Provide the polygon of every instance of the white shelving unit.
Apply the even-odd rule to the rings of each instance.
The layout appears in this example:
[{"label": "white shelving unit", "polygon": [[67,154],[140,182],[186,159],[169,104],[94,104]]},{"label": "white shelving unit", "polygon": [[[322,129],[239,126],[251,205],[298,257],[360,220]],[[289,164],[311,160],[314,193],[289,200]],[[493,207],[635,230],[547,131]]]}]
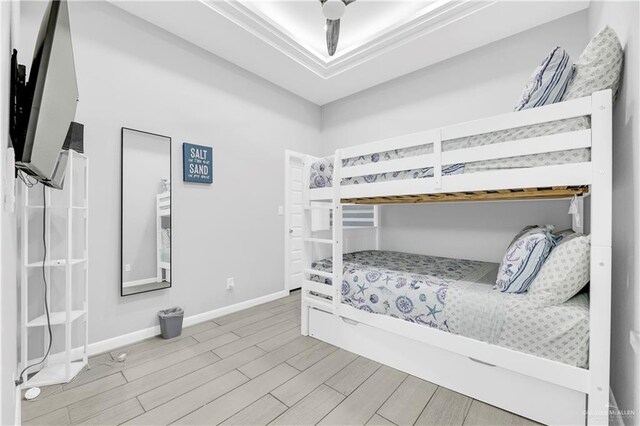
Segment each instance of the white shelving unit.
[{"label": "white shelving unit", "polygon": [[[88,327],[88,157],[73,151],[63,153],[68,156],[66,175],[62,191],[45,187],[39,184],[29,188],[25,183],[20,184],[21,227],[21,276],[21,368],[41,360],[48,346],[47,320],[43,302],[43,277],[46,283],[53,338],[51,353],[45,362],[28,370],[27,374],[37,373],[24,382],[23,387],[43,386],[68,382],[87,365]],[[43,262],[43,238],[47,248],[46,257]],[[47,198],[43,217],[43,196]],[[43,235],[42,230],[43,220],[46,230]]]}]

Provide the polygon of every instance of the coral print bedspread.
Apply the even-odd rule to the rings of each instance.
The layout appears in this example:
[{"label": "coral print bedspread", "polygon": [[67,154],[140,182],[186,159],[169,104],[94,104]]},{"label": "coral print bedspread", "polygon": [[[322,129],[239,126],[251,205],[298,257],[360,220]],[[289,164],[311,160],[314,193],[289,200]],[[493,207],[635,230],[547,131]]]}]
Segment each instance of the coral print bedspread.
[{"label": "coral print bedspread", "polygon": [[[360,251],[344,255],[343,265],[344,269],[342,288],[343,301],[359,309],[395,317],[448,331],[448,324],[444,313],[449,285],[463,281],[473,282],[485,275],[494,267],[492,263],[427,256],[388,251]],[[312,264],[312,268],[332,272],[332,259],[325,259]],[[313,275],[312,280],[331,284],[331,279]]]}]

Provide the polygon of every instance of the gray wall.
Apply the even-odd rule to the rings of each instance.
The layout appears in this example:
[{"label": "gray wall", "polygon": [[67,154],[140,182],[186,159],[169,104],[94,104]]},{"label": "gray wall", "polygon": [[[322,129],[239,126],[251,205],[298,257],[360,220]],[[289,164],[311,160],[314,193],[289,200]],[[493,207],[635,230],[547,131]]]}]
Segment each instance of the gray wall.
[{"label": "gray wall", "polygon": [[[588,42],[586,11],[561,19],[435,65],[327,105],[323,107],[323,153],[330,154],[337,148],[507,112],[512,110],[528,78],[553,46],[561,45],[576,58]],[[514,235],[522,226],[535,222],[552,223],[559,227],[570,227],[567,201],[532,202],[522,203],[480,203],[448,205],[384,206],[381,215],[382,221],[381,240],[382,248],[499,262],[506,246]]]},{"label": "gray wall", "polygon": [[616,32],[625,50],[625,59],[619,97],[614,106],[613,137],[614,192],[613,197],[613,268],[611,381],[612,389],[621,410],[634,410],[636,417],[624,416],[625,422],[630,425],[640,423],[640,353],[634,353],[629,340],[631,331],[640,331],[640,250],[638,245],[640,241],[640,184],[639,180],[640,160],[640,80],[640,7],[638,2],[607,2],[595,1],[590,4],[588,25],[590,37],[606,25],[611,26]]},{"label": "gray wall", "polygon": [[[90,341],[95,342],[157,325],[156,313],[160,308],[180,305],[191,315],[283,290],[283,217],[277,215],[279,205],[283,204],[284,148],[313,153],[319,152],[321,116],[318,107],[105,2],[71,2],[69,6],[80,95],[77,120],[85,124],[85,147],[90,160],[90,296]],[[173,288],[134,296],[120,297],[120,129],[122,125],[173,137],[173,173]],[[213,185],[187,185],[182,182],[181,146],[183,142],[211,145],[215,151]],[[22,8],[21,48],[23,62],[30,56],[45,2],[24,2]],[[226,277],[235,277],[236,285],[232,293],[226,290]]]},{"label": "gray wall", "polygon": [[[126,282],[157,278],[157,195],[162,192],[161,179],[170,179],[170,143],[168,138],[133,131],[125,130],[124,135],[123,178],[125,183],[123,194],[123,276]],[[127,272],[124,265],[130,264],[131,270]],[[172,159],[179,165],[181,159]]]}]

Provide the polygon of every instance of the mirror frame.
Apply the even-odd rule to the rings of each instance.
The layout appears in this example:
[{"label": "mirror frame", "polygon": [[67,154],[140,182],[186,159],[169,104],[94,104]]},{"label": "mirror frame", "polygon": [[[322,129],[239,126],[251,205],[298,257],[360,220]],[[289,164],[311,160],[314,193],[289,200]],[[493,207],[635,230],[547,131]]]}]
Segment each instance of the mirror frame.
[{"label": "mirror frame", "polygon": [[[120,269],[120,296],[123,297],[133,296],[146,293],[163,290],[172,289],[174,276],[173,271],[173,238],[174,234],[173,223],[173,191],[172,138],[169,136],[122,126],[121,131],[120,176]],[[167,287],[152,289],[128,294],[124,294],[123,290],[124,276],[124,178],[124,135],[125,131],[131,131],[158,137],[167,138],[169,141],[169,167],[170,189],[170,202],[171,206],[170,225],[171,229],[170,246],[171,281]]]}]

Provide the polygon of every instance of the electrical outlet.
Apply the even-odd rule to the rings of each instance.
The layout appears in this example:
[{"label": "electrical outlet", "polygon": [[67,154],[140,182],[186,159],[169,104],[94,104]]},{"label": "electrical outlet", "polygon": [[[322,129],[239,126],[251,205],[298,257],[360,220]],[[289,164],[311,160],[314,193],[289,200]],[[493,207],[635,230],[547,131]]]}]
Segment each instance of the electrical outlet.
[{"label": "electrical outlet", "polygon": [[130,272],[131,270],[131,264],[125,264],[125,272]]},{"label": "electrical outlet", "polygon": [[229,290],[229,291],[233,289],[235,285],[235,281],[233,277],[231,277],[227,279],[227,290]]}]

